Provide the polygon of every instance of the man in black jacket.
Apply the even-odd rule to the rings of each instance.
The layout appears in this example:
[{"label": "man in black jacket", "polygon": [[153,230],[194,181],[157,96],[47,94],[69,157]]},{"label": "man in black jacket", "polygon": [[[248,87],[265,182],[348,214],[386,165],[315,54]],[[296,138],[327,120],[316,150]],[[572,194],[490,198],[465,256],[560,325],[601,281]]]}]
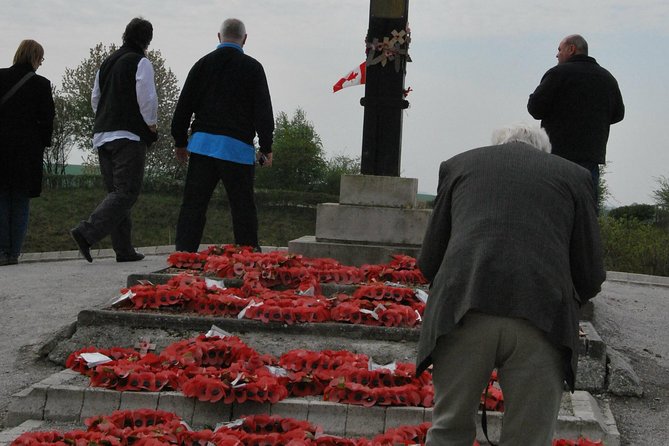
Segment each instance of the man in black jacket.
[{"label": "man in black jacket", "polygon": [[[235,243],[259,249],[257,214],[254,199],[255,163],[271,167],[274,120],[269,89],[262,65],[250,56],[245,55],[243,49],[247,36],[244,24],[238,19],[228,19],[223,22],[218,38],[220,43],[217,49],[201,58],[190,70],[175,110],[171,131],[174,138],[177,158],[182,161],[189,160],[185,189],[176,231],[176,251],[195,252],[199,248],[205,223],[208,204],[218,182],[222,180],[230,203]],[[255,152],[254,139],[258,135],[259,153]],[[189,127],[191,134],[188,140]]]},{"label": "man in black jacket", "polygon": [[590,171],[596,188],[599,180],[599,165],[606,162],[606,145],[608,140],[610,125],[623,120],[625,111],[623,101],[616,79],[593,58],[588,56],[588,44],[581,35],[569,35],[560,42],[557,55],[558,65],[547,71],[535,91],[530,95],[527,107],[529,112],[534,118],[542,120],[541,124],[548,134],[552,147],[552,153],[577,163]]},{"label": "man in black jacket", "polygon": [[145,53],[152,39],[153,31],[151,23],[141,18],[134,18],[127,26],[123,35],[123,45],[103,62],[96,76],[91,101],[95,113],[93,145],[98,149],[100,168],[108,194],[88,218],[70,231],[81,253],[88,262],[92,262],[90,246],[110,234],[117,262],[139,261],[145,257],[133,248],[131,237],[132,226],[130,212],[139,195],[142,183],[147,147],[157,139],[157,113],[158,105],[153,68]]}]

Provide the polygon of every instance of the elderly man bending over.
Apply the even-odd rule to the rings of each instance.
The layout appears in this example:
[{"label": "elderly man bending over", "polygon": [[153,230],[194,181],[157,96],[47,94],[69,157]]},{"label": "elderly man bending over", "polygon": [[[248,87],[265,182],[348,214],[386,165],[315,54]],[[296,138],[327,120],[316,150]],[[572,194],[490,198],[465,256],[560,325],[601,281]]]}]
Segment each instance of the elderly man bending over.
[{"label": "elderly man bending over", "polygon": [[505,402],[504,422],[499,445],[551,445],[565,380],[573,391],[577,362],[580,307],[599,292],[605,278],[591,175],[586,169],[550,153],[550,144],[544,129],[521,125],[494,132],[492,146],[470,150],[443,162],[440,167],[438,192],[433,213],[425,235],[418,263],[431,286],[420,337],[417,360],[418,374],[432,363],[435,392],[433,423],[427,438],[427,445],[471,446],[475,438],[475,419],[481,396],[493,369],[497,368]]}]

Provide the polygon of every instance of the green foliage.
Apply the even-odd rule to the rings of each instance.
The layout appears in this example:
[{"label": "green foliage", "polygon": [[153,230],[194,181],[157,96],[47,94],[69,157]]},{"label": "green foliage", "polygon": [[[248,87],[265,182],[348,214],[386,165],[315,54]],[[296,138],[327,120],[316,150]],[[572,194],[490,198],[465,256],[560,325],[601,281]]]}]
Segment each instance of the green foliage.
[{"label": "green foliage", "polygon": [[344,175],[353,175],[360,174],[360,157],[352,158],[341,154],[335,156],[327,161],[325,169],[323,181],[318,190],[331,194],[334,194],[338,195],[340,190],[341,176]]},{"label": "green foliage", "polygon": [[[67,231],[80,220],[87,217],[90,213],[105,196],[104,188],[99,187],[86,189],[45,189],[40,198],[31,201],[31,211],[29,227],[24,246],[24,252],[40,252],[76,249]],[[132,210],[133,226],[133,241],[136,247],[170,245],[174,243],[176,223],[182,198],[180,193],[160,192],[143,192]],[[314,206],[293,206],[268,204],[273,200],[263,198],[259,192],[257,203],[259,223],[259,239],[261,244],[267,246],[287,246],[288,241],[315,233],[316,210]],[[202,243],[221,244],[234,242],[230,214],[224,192],[221,187],[212,198],[207,215],[207,220]],[[111,248],[111,242],[108,236],[94,247],[96,248]],[[288,202],[296,203],[300,198],[300,194],[296,194],[294,199],[284,197],[284,204]]]},{"label": "green foliage", "polygon": [[166,67],[164,58],[159,50],[150,50],[147,55],[153,66],[157,93],[159,102],[158,111],[158,129],[160,136],[159,140],[151,146],[147,156],[145,176],[150,177],[161,177],[173,179],[185,179],[186,165],[177,161],[174,151],[173,141],[170,135],[171,122],[180,92],[177,83],[177,78],[170,68]]},{"label": "green foliage", "polygon": [[656,212],[655,206],[648,204],[635,204],[619,207],[614,209],[609,212],[608,216],[615,219],[635,219],[640,222],[652,222],[655,220]]},{"label": "green foliage", "polygon": [[606,270],[665,276],[669,276],[669,232],[650,224],[641,222],[635,219],[616,219],[608,217],[600,217],[600,223]]},{"label": "green foliage", "polygon": [[116,49],[116,45],[112,44],[108,47],[100,43],[89,50],[89,55],[75,68],[66,68],[62,80],[62,95],[69,105],[69,121],[71,122],[73,138],[76,145],[83,149],[92,149],[92,140],[94,115],[91,104],[91,95],[96,73],[104,59]]},{"label": "green foliage", "polygon": [[653,196],[657,205],[662,207],[665,210],[669,210],[669,178],[662,176],[656,179],[658,183],[659,187],[657,190],[653,191]]},{"label": "green foliage", "polygon": [[[103,61],[118,48],[115,44],[105,45],[99,42],[95,47],[91,48],[88,56],[74,69],[66,68],[62,81],[62,97],[68,103],[67,111],[74,143],[79,147],[87,151],[86,164],[93,166],[97,165],[97,154],[92,147],[92,142],[94,115],[90,100],[96,74]],[[176,161],[174,154],[172,141],[169,132],[172,117],[179,94],[176,76],[166,65],[164,58],[159,50],[152,50],[147,53],[147,57],[153,65],[157,93],[159,102],[158,115],[158,131],[161,136],[158,142],[153,144],[147,155],[145,175],[151,177],[185,178],[185,167]],[[87,173],[94,173],[96,169],[92,167]]]},{"label": "green foliage", "polygon": [[53,125],[53,129],[52,142],[51,146],[46,148],[44,152],[43,165],[45,173],[60,175],[64,174],[67,166],[67,160],[72,149],[73,129],[70,117],[69,103],[56,88],[52,85],[52,92],[55,108],[55,113]]},{"label": "green foliage", "polygon": [[285,112],[280,112],[276,118],[273,148],[273,165],[269,168],[257,168],[256,173],[256,184],[258,188],[293,190],[317,190],[323,179],[325,168],[321,138],[315,131],[313,124],[307,120],[305,112],[299,107],[290,119]]},{"label": "green foliage", "polygon": [[606,165],[599,165],[599,180],[597,185],[596,185],[598,189],[597,200],[598,209],[604,209],[606,202],[611,196],[605,176],[606,172]]}]

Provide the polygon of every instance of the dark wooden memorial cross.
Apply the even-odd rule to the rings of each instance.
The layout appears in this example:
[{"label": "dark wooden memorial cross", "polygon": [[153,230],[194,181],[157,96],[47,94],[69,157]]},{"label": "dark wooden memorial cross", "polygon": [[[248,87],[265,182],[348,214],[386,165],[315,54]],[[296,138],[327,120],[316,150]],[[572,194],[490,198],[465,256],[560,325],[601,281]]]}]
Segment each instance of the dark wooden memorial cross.
[{"label": "dark wooden memorial cross", "polygon": [[410,60],[407,52],[410,39],[407,28],[408,12],[408,0],[371,0],[369,26],[366,40],[367,50],[365,96],[360,102],[364,109],[361,173],[367,175],[400,176],[402,122],[402,114],[409,104],[405,99],[404,83],[406,68],[406,62]]}]

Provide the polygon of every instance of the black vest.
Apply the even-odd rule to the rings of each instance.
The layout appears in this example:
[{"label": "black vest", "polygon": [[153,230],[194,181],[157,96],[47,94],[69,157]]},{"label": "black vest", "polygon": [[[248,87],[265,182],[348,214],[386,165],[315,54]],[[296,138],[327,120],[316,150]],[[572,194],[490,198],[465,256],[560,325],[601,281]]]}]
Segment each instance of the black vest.
[{"label": "black vest", "polygon": [[140,49],[129,45],[123,45],[103,62],[99,71],[99,85],[101,94],[94,123],[94,133],[117,131],[128,131],[139,136],[142,141],[149,145],[156,140],[156,134],[149,129],[141,114],[136,93],[136,78],[137,66],[144,54]]}]

